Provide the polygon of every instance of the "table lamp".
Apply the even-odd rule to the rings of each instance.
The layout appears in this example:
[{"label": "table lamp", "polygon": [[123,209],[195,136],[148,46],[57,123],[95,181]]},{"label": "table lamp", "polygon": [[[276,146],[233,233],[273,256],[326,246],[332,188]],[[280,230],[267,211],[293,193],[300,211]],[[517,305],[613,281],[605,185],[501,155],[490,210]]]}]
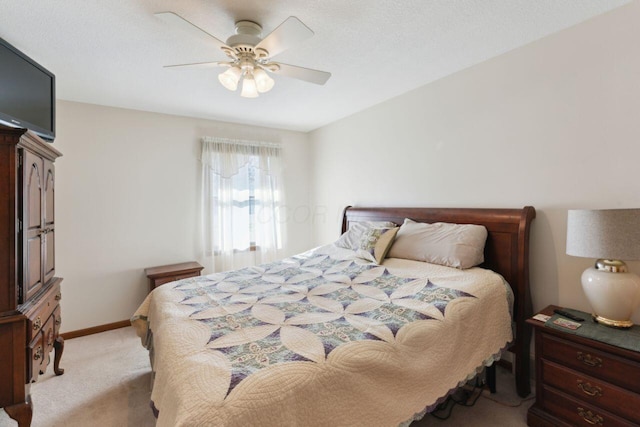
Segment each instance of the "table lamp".
[{"label": "table lamp", "polygon": [[640,303],[640,277],[628,271],[627,266],[623,260],[640,260],[640,209],[607,209],[603,210],[568,210],[566,254],[574,256],[596,258],[595,266],[585,270],[581,277],[583,290],[593,310],[593,317],[596,322],[612,327],[627,328],[634,325],[630,319]]}]

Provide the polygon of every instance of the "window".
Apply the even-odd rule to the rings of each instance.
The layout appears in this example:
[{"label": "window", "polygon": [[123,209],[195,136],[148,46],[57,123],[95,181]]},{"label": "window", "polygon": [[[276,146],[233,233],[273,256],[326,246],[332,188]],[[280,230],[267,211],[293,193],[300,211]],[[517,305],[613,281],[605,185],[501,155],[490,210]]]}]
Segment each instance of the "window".
[{"label": "window", "polygon": [[[248,162],[239,169],[237,174],[231,177],[231,196],[227,197],[223,194],[218,197],[214,196],[214,204],[218,204],[221,208],[218,212],[225,210],[225,203],[230,202],[230,207],[232,222],[233,250],[237,252],[259,249],[258,244],[261,240],[257,237],[257,233],[265,221],[269,224],[271,212],[270,208],[273,201],[279,207],[279,192],[273,186],[272,182],[268,182],[268,191],[262,191],[257,187],[261,185],[258,156],[251,156]],[[276,221],[273,225],[275,229],[275,247],[281,249],[280,228],[280,222]],[[267,195],[267,200],[262,200],[257,194]],[[213,249],[220,251],[219,247]]]},{"label": "window", "polygon": [[203,225],[207,255],[214,257],[217,267],[224,269],[236,268],[257,263],[266,262],[276,259],[282,246],[280,211],[282,204],[282,195],[279,188],[280,176],[280,147],[273,144],[229,140],[217,138],[204,138],[203,143]]}]

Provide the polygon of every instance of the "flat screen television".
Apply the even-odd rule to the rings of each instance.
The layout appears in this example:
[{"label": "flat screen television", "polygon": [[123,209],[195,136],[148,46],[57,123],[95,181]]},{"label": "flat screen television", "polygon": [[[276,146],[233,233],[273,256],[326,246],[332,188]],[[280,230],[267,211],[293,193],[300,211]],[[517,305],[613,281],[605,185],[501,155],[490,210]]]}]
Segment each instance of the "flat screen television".
[{"label": "flat screen television", "polygon": [[0,123],[13,127],[26,128],[43,138],[51,142],[55,136],[55,75],[28,57],[6,41],[0,38]]}]

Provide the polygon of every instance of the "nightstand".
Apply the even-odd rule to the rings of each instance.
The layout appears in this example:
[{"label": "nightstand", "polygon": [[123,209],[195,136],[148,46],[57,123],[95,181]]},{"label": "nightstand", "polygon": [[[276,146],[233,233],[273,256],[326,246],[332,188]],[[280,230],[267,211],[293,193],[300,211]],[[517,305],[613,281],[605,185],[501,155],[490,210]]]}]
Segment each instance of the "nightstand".
[{"label": "nightstand", "polygon": [[200,276],[201,271],[204,267],[196,262],[188,262],[176,264],[146,268],[145,273],[149,281],[149,293],[157,287],[166,283],[191,277]]},{"label": "nightstand", "polygon": [[[640,426],[640,353],[590,338],[576,335],[567,331],[545,326],[545,322],[531,319],[526,321],[535,328],[536,384],[536,401],[528,412],[527,421],[530,426]],[[603,325],[592,326],[598,336],[606,338],[613,330]],[[556,306],[549,306],[540,312],[551,317]],[[635,331],[628,339],[637,339],[638,335]],[[592,322],[590,316],[586,316],[586,321],[581,323]],[[614,330],[617,334],[625,331]]]}]

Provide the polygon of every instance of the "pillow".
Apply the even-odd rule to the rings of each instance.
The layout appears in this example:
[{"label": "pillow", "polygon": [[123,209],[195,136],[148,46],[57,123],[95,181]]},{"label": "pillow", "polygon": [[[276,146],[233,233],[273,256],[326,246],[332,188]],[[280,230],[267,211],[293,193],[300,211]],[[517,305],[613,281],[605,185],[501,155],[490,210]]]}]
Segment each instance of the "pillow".
[{"label": "pillow", "polygon": [[488,232],[484,226],[467,224],[435,223],[431,224],[415,222],[409,219],[405,219],[397,234],[395,241],[388,254],[389,257],[400,258],[427,262],[461,269],[465,269],[481,264],[484,260],[484,248]]},{"label": "pillow", "polygon": [[385,228],[398,227],[395,223],[387,221],[362,221],[350,223],[347,231],[341,235],[339,239],[335,243],[336,246],[347,249],[356,250],[360,249],[360,243],[363,233],[370,228]]},{"label": "pillow", "polygon": [[400,227],[395,227],[393,228],[368,228],[362,235],[359,247],[355,256],[380,264],[384,259],[392,245],[395,237]]}]

